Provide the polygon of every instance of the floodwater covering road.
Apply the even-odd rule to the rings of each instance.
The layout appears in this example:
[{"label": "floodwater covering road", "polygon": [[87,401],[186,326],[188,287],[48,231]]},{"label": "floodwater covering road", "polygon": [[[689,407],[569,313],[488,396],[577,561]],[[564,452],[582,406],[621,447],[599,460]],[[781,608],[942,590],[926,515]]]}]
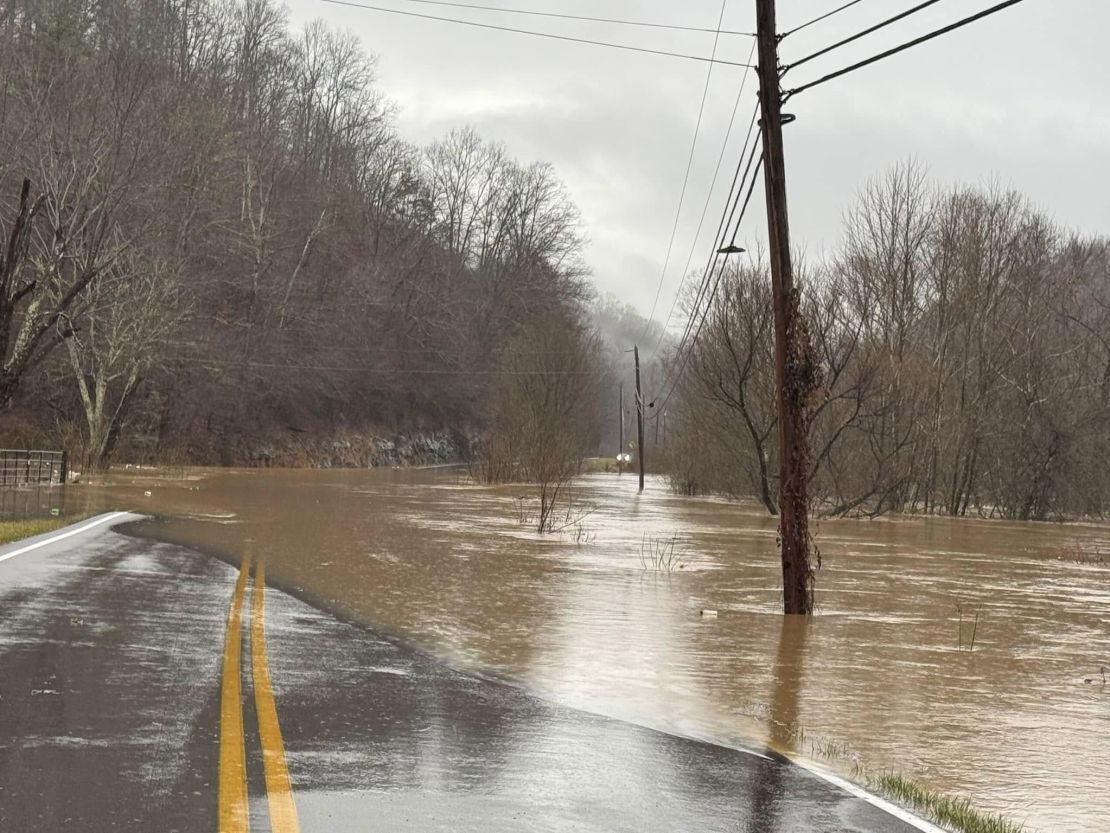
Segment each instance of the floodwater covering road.
[{"label": "floodwater covering road", "polygon": [[906,833],[930,829],[772,755],[729,749],[673,736],[540,701],[522,689],[460,672],[265,586],[265,561],[247,556],[238,570],[194,550],[108,532],[109,515],[20,547],[0,548],[0,597],[6,613],[0,644],[4,673],[0,686],[0,829],[25,832],[118,830],[241,833],[413,831],[746,831],[750,833]]},{"label": "floodwater covering road", "polygon": [[[774,521],[753,507],[671,495],[659,479],[638,497],[634,477],[586,476],[575,490],[577,511],[561,534],[539,537],[518,522],[517,500],[527,488],[472,486],[459,471],[212,472],[170,480],[123,475],[107,488],[71,490],[70,500],[106,507],[127,506],[162,515],[134,532],[220,554],[236,564],[246,554],[265,555],[270,581],[323,609],[397,637],[459,668],[517,680],[549,702],[687,736],[744,746],[767,743],[784,752],[821,760],[851,777],[894,770],[1045,831],[1110,830],[1110,691],[1099,683],[1098,668],[1110,664],[1110,567],[1076,562],[1074,544],[1109,549],[1107,527],[938,519],[821,522],[815,533],[825,561],[818,580],[820,613],[809,624],[784,621],[780,608]],[[644,568],[642,556],[672,540],[677,558],[672,573]],[[718,610],[718,618],[699,617],[701,609]]]}]

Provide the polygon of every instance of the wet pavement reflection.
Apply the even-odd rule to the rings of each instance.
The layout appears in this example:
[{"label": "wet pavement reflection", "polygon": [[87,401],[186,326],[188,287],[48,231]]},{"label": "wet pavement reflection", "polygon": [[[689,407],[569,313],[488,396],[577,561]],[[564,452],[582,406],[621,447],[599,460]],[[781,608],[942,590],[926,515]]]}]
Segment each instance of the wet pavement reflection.
[{"label": "wet pavement reflection", "polygon": [[[1098,667],[1110,664],[1110,567],[1075,560],[1075,542],[1108,550],[1107,527],[920,518],[823,522],[816,529],[825,564],[819,576],[819,616],[800,628],[780,616],[774,521],[754,507],[672,495],[659,479],[638,497],[634,477],[588,476],[575,489],[576,508],[562,534],[540,537],[518,524],[518,502],[526,487],[474,487],[458,469],[384,472],[210,472],[166,478],[120,473],[109,487],[72,490],[71,503],[130,508],[161,515],[136,532],[198,547],[236,561],[248,545],[265,552],[272,582],[339,616],[381,629],[458,667],[518,681],[553,702],[696,738],[740,745],[763,743],[824,761],[846,774],[898,770],[940,790],[968,795],[983,809],[1005,812],[1035,828],[1062,831],[1110,829],[1110,693],[1098,681]],[[653,543],[673,539],[678,557],[673,573],[644,570],[640,554]],[[705,607],[720,611],[716,620],[698,616]],[[773,784],[759,801],[774,806]]]}]

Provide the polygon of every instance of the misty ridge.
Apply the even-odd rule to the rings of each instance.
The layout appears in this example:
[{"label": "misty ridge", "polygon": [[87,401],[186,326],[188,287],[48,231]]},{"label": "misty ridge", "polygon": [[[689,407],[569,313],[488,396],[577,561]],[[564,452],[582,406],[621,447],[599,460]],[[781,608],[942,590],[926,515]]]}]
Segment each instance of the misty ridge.
[{"label": "misty ridge", "polygon": [[[393,106],[376,82],[372,46],[318,22],[294,32],[278,4],[112,0],[100,4],[9,2],[0,17],[2,89],[0,172],[0,346],[0,430],[9,446],[64,445],[89,469],[117,460],[209,464],[325,464],[312,449],[383,435],[449,435],[453,454],[482,456],[493,479],[526,477],[525,448],[541,435],[558,480],[576,474],[586,457],[617,454],[619,421],[634,422],[630,348],[640,347],[648,425],[644,453],[680,492],[754,498],[776,512],[777,464],[770,288],[764,256],[730,261],[710,304],[702,310],[692,293],[648,322],[623,300],[598,295],[588,278],[586,233],[571,196],[549,164],[512,159],[499,143],[462,126],[429,146],[411,145],[394,128]],[[841,251],[800,269],[801,305],[814,372],[809,477],[814,506],[835,515],[917,511],[1041,518],[1105,515],[1110,479],[1102,464],[1110,448],[1110,251],[1106,239],[1073,235],[1005,188],[936,186],[911,162],[844,197],[848,208]],[[674,335],[686,319],[699,322],[697,338]]]}]

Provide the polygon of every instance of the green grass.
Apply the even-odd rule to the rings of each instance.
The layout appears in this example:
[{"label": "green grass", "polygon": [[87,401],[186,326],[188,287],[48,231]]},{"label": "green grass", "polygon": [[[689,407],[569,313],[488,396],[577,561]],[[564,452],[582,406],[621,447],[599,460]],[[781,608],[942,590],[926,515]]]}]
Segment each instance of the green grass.
[{"label": "green grass", "polygon": [[9,543],[53,531],[77,522],[91,516],[88,514],[80,514],[53,518],[19,521],[8,521],[0,522],[0,545]]},{"label": "green grass", "polygon": [[872,780],[871,787],[884,796],[957,833],[1025,833],[1025,827],[1001,816],[981,812],[972,807],[969,800],[953,798],[933,791],[901,775],[890,773]]}]

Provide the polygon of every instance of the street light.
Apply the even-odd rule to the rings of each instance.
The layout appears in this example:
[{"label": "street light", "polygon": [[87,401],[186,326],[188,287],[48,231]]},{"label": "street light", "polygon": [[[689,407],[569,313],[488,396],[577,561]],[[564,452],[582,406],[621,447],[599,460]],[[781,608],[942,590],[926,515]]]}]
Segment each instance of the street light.
[{"label": "street light", "polygon": [[731,243],[717,250],[717,254],[725,255],[729,255],[745,253],[747,250]]}]

